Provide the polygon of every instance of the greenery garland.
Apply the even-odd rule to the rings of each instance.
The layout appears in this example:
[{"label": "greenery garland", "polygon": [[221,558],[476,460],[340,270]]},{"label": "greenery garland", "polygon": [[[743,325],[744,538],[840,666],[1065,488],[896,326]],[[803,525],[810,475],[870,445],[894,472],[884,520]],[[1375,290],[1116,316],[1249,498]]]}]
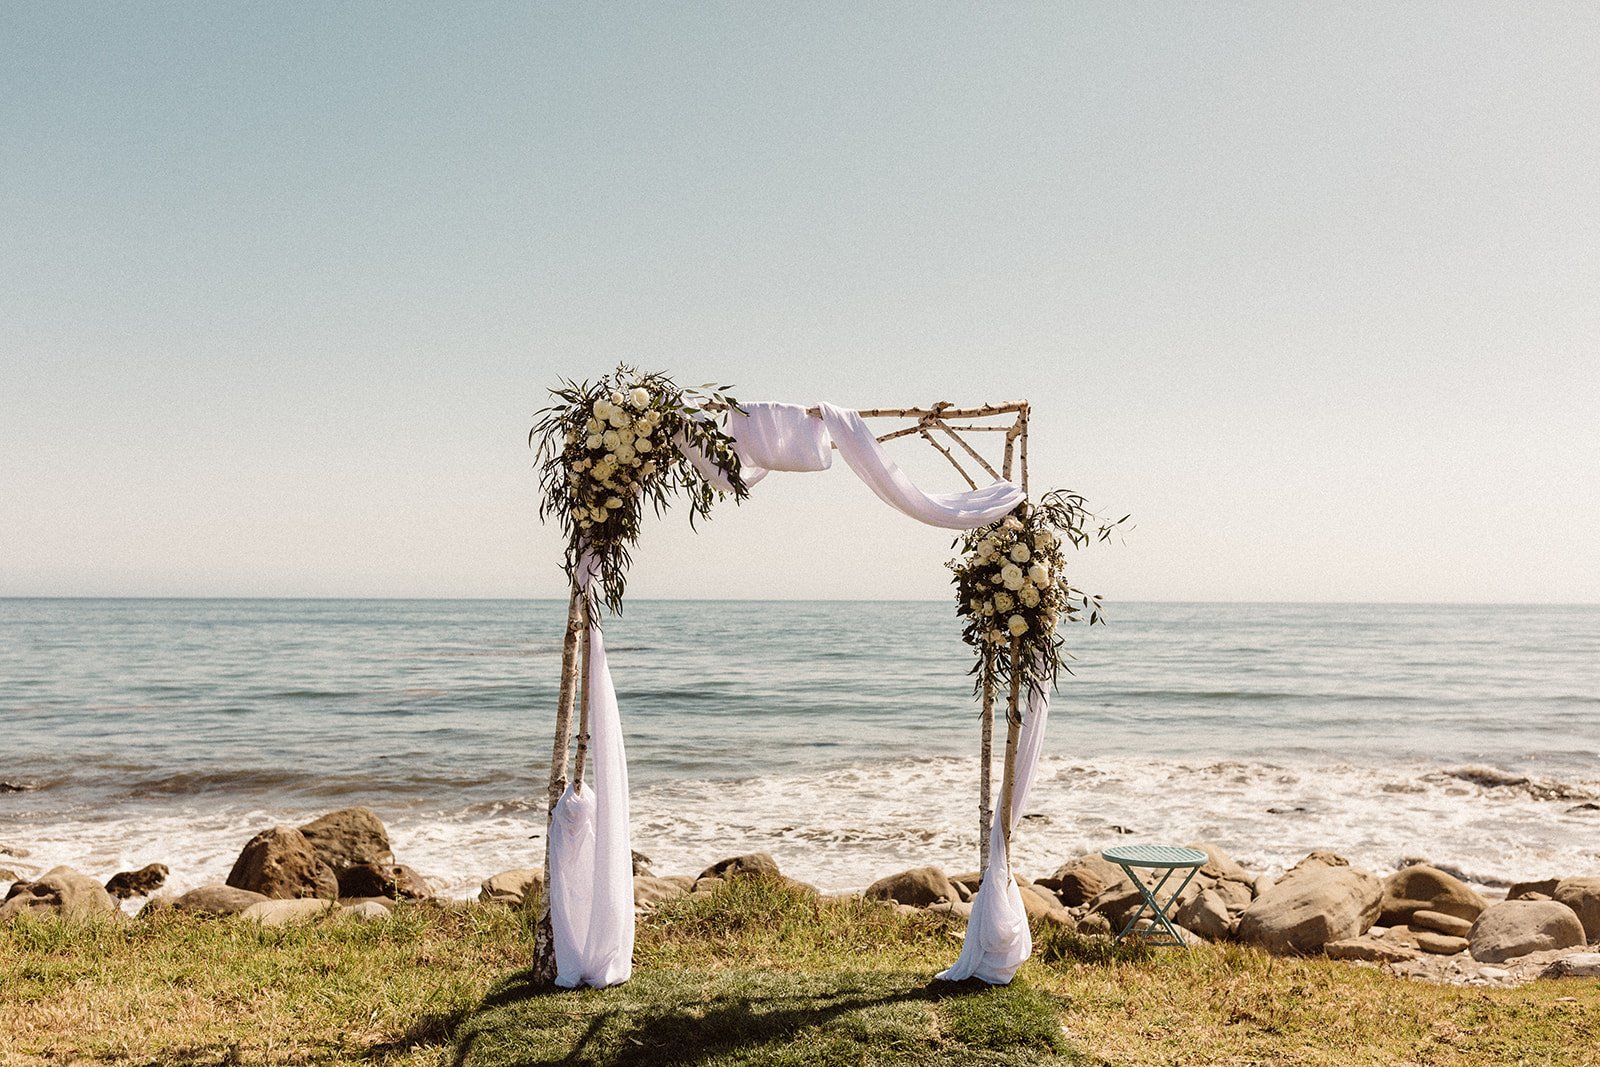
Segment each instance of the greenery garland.
[{"label": "greenery garland", "polygon": [[565,381],[550,393],[557,402],[539,412],[529,436],[530,447],[536,443],[543,497],[540,519],[557,518],[567,538],[563,567],[574,583],[585,552],[596,558],[596,581],[602,602],[612,611],[620,614],[632,548],[638,540],[645,501],[660,515],[675,494],[682,493],[689,501],[691,526],[725,495],[692,465],[682,450],[696,448],[726,477],[737,501],[747,496],[732,440],[714,414],[737,409],[737,402],[725,393],[727,386],[679,387],[670,377],[621,365],[613,373],[592,383]]},{"label": "greenery garland", "polygon": [[963,640],[977,651],[975,693],[1009,687],[1013,672],[1019,669],[1029,688],[1053,687],[1070,654],[1057,631],[1061,623],[1077,621],[1086,614],[1089,625],[1103,623],[1100,599],[1071,587],[1065,572],[1064,547],[1082,548],[1092,540],[1105,541],[1129,516],[1108,523],[1085,509],[1083,496],[1056,489],[1045,494],[1036,505],[1025,501],[1000,521],[965,533],[952,544],[964,553],[947,564],[954,573],[958,615],[964,618]]}]

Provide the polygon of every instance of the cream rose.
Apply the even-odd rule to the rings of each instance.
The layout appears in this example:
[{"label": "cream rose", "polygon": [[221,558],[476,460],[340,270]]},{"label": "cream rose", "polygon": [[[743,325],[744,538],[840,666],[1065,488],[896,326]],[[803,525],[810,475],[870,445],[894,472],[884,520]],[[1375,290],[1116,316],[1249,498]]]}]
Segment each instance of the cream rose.
[{"label": "cream rose", "polygon": [[596,450],[600,448],[603,442],[602,434],[592,433],[585,438],[585,447],[590,450]]},{"label": "cream rose", "polygon": [[1040,602],[1040,595],[1037,589],[1031,586],[1024,586],[1019,593],[1019,598],[1024,606],[1030,608],[1037,607]]},{"label": "cream rose", "polygon": [[1028,568],[1028,577],[1035,585],[1044,586],[1048,584],[1050,579],[1050,574],[1048,569],[1043,564],[1035,563]]},{"label": "cream rose", "polygon": [[1007,620],[1007,627],[1011,635],[1019,637],[1028,631],[1028,625],[1027,621],[1023,616],[1014,614]]},{"label": "cream rose", "polygon": [[629,397],[632,406],[637,410],[641,410],[648,406],[650,399],[650,394],[642,385],[631,390]]},{"label": "cream rose", "polygon": [[1011,548],[1009,552],[1009,558],[1016,563],[1023,563],[1028,561],[1031,557],[1030,552],[1026,545],[1019,543]]},{"label": "cream rose", "polygon": [[1008,612],[1014,607],[1015,602],[1012,596],[1007,593],[1002,592],[995,595],[993,603],[997,612]]},{"label": "cream rose", "polygon": [[1024,583],[1024,575],[1020,567],[1013,563],[1008,563],[1001,569],[1000,581],[1008,590],[1015,591],[1020,589]]}]

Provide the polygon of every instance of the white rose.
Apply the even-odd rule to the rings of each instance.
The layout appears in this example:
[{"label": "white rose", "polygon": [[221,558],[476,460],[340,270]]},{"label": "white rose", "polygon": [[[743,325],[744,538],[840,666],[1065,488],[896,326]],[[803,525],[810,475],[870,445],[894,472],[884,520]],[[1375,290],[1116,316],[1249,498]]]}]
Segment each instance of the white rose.
[{"label": "white rose", "polygon": [[591,417],[586,419],[584,427],[587,433],[599,433],[604,428],[598,418]]},{"label": "white rose", "polygon": [[623,394],[619,391],[613,391],[609,397],[611,405],[621,405],[624,401]]},{"label": "white rose", "polygon": [[1056,537],[1048,530],[1039,530],[1034,537],[1034,545],[1037,550],[1047,550],[1054,547],[1056,543]]},{"label": "white rose", "polygon": [[612,496],[607,499],[604,506],[608,509],[617,509],[622,507],[623,502],[618,496]]},{"label": "white rose", "polygon": [[650,394],[643,386],[633,388],[629,398],[633,407],[637,410],[641,410],[647,407],[650,401]]},{"label": "white rose", "polygon": [[595,402],[593,409],[593,417],[602,422],[606,421],[614,411],[613,405],[605,399],[601,398]]},{"label": "white rose", "polygon": [[595,450],[601,447],[603,440],[602,435],[598,434],[589,434],[585,440],[585,447],[590,450]]},{"label": "white rose", "polygon": [[1025,618],[1020,615],[1011,615],[1007,623],[1007,627],[1012,636],[1020,636],[1027,632],[1029,627]]},{"label": "white rose", "polygon": [[1000,630],[991,627],[984,636],[992,643],[997,644],[1002,643],[1003,636]]},{"label": "white rose", "polygon": [[631,425],[632,419],[622,408],[613,408],[608,416],[607,421],[611,427],[620,428]]},{"label": "white rose", "polygon": [[1048,584],[1050,579],[1050,574],[1047,568],[1041,564],[1035,563],[1028,568],[1028,576],[1031,581],[1037,585],[1044,586]]},{"label": "white rose", "polygon": [[1022,563],[1027,562],[1030,558],[1030,552],[1026,545],[1020,543],[1015,545],[1010,549],[1009,558],[1016,563]]},{"label": "white rose", "polygon": [[1015,591],[1020,589],[1024,583],[1024,576],[1021,568],[1012,563],[1008,563],[1001,569],[1001,582],[1008,590]]},{"label": "white rose", "polygon": [[654,447],[648,436],[642,436],[636,439],[634,446],[636,451],[643,453],[648,452]]},{"label": "white rose", "polygon": [[994,607],[997,612],[1007,612],[1011,610],[1015,602],[1011,595],[1007,593],[998,593],[994,598]]},{"label": "white rose", "polygon": [[617,462],[621,465],[629,466],[633,465],[636,458],[636,454],[633,448],[626,446],[622,446],[617,450],[616,455]]},{"label": "white rose", "polygon": [[1032,586],[1024,586],[1019,593],[1019,597],[1022,603],[1025,607],[1032,608],[1037,607],[1040,602],[1040,595],[1037,589]]},{"label": "white rose", "polygon": [[1021,522],[1013,516],[1007,516],[1001,524],[1003,529],[1011,531],[1019,531],[1023,528]]},{"label": "white rose", "polygon": [[642,464],[642,473],[647,476],[654,474],[657,468],[656,462],[652,460]]},{"label": "white rose", "polygon": [[614,450],[618,447],[620,440],[619,435],[616,430],[608,429],[601,436],[601,441],[608,450]]}]

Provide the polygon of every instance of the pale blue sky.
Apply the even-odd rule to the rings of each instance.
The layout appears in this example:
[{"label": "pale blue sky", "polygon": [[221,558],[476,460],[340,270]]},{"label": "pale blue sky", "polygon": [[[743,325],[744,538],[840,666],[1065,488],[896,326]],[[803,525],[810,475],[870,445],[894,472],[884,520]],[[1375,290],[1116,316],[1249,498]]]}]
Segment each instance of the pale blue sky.
[{"label": "pale blue sky", "polygon": [[[560,595],[556,534],[539,528],[526,429],[547,385],[628,360],[693,381],[732,382],[739,397],[874,405],[1028,397],[1035,404],[1034,483],[1073,487],[1139,523],[1124,545],[1084,555],[1081,582],[1115,599],[1600,600],[1600,7],[1576,4],[247,5],[13,5],[0,14],[0,595]],[[680,515],[647,528],[634,595],[942,597],[948,537],[886,510],[843,470],[773,478],[694,537]],[[957,488],[908,442],[899,454],[935,489]]]}]

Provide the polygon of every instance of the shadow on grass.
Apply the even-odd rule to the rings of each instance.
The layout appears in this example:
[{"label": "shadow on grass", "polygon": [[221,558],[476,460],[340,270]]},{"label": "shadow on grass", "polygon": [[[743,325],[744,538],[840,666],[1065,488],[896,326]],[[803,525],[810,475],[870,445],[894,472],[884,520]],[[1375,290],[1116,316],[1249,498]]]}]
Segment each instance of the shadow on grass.
[{"label": "shadow on grass", "polygon": [[979,983],[929,982],[925,973],[849,972],[804,973],[727,971],[702,974],[649,970],[622,986],[601,990],[552,992],[534,985],[527,974],[514,974],[492,989],[481,1005],[459,1028],[455,1067],[529,1067],[553,1064],[681,1067],[723,1065],[915,1064],[926,1067],[962,1064],[1023,1065],[1068,1063],[1054,1001],[1020,983],[998,989]]},{"label": "shadow on grass", "polygon": [[361,1054],[364,1061],[382,1063],[411,1051],[421,1048],[448,1045],[453,1041],[460,1025],[472,1012],[472,1008],[459,1008],[449,1011],[423,1013],[404,1033],[393,1039],[370,1046]]}]

